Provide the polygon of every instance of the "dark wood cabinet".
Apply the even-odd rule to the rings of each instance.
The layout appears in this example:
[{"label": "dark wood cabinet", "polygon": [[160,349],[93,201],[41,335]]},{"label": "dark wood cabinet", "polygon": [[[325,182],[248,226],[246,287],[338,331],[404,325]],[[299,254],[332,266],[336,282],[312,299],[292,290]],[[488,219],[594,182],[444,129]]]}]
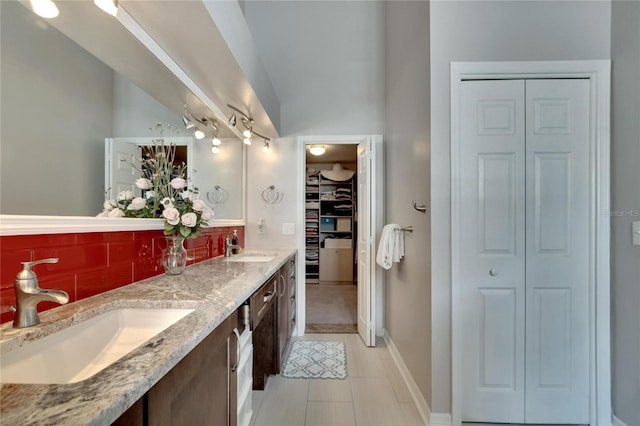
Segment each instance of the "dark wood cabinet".
[{"label": "dark wood cabinet", "polygon": [[237,341],[232,330],[237,327],[237,313],[234,313],[221,324],[155,385],[147,394],[147,408],[148,424],[152,426],[171,425],[236,425],[236,403],[237,389],[234,365],[237,369],[236,349]]},{"label": "dark wood cabinet", "polygon": [[233,331],[238,325],[238,313],[234,312],[171,370],[113,424],[127,426],[136,425],[165,426],[176,425],[203,425],[228,426],[237,424],[237,349],[238,342]]},{"label": "dark wood cabinet", "polygon": [[295,326],[296,260],[294,256],[268,280],[266,284],[256,291],[250,299],[250,307],[252,322],[254,352],[253,371],[253,389],[258,390],[264,389],[269,375],[280,373],[287,347]]},{"label": "dark wood cabinet", "polygon": [[278,282],[276,273],[259,289],[250,297],[250,311],[253,342],[254,347],[253,368],[253,390],[264,390],[268,376],[278,373],[276,350],[277,328],[277,308],[276,303],[278,295]]},{"label": "dark wood cabinet", "polygon": [[280,372],[284,360],[286,349],[295,327],[295,310],[296,312],[295,299],[296,282],[295,267],[296,263],[294,257],[285,264],[279,271],[277,275],[278,279],[279,287],[277,304],[278,312],[278,331],[277,360],[278,372]]}]

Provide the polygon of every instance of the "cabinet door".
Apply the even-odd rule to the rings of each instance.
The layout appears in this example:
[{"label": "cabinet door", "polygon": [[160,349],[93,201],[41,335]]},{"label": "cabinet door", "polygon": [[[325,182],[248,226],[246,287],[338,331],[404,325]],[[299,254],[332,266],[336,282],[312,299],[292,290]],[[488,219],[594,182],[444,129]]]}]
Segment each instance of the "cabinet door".
[{"label": "cabinet door", "polygon": [[235,347],[237,343],[232,337],[232,328],[238,315],[234,314],[222,323],[154,386],[148,393],[148,424],[153,426],[158,425],[228,425],[236,423],[236,394],[235,377],[230,370],[231,364],[235,362]]}]

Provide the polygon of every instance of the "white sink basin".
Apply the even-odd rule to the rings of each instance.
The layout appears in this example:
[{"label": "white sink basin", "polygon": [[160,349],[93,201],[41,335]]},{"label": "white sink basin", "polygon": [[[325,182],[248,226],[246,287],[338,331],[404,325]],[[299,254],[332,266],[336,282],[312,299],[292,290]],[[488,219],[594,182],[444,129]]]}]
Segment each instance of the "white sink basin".
[{"label": "white sink basin", "polygon": [[45,337],[26,344],[14,350],[1,355],[0,364],[0,383],[8,383],[59,384],[79,382],[88,378],[104,369],[193,311],[193,309],[120,308],[97,316]]},{"label": "white sink basin", "polygon": [[241,254],[239,255],[233,255],[225,260],[228,262],[268,262],[274,259],[275,257],[274,255],[264,254]]}]

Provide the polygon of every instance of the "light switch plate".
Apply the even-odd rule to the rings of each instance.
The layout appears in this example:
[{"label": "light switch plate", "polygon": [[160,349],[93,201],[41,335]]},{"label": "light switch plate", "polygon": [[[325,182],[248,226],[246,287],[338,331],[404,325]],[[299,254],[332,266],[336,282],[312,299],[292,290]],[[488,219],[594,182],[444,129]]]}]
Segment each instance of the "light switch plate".
[{"label": "light switch plate", "polygon": [[633,245],[640,246],[640,221],[635,221],[637,222],[632,222],[632,231],[633,235],[632,237]]},{"label": "light switch plate", "polygon": [[282,226],[282,234],[285,235],[294,235],[295,233],[295,228],[294,223],[283,223]]}]

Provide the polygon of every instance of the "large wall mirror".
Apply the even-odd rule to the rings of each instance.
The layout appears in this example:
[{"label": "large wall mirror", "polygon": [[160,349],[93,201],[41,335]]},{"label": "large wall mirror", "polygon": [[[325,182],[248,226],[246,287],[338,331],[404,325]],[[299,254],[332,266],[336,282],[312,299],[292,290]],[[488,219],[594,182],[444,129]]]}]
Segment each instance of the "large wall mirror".
[{"label": "large wall mirror", "polygon": [[[152,129],[158,121],[176,130],[164,136],[192,137],[192,133],[184,128],[181,117],[184,103],[198,116],[211,116],[209,109],[115,19],[101,11],[89,1],[57,1],[61,15],[50,21],[38,17],[20,1],[0,1],[1,32],[1,91],[0,215],[94,216],[100,212],[105,198],[105,138],[153,138],[158,136]],[[190,156],[195,162],[188,167],[195,172],[192,177],[203,198],[215,211],[217,220],[238,222],[244,220],[244,190],[246,162],[243,144],[220,122],[220,136],[223,141],[219,154],[211,154],[211,138],[192,139]]]}]

